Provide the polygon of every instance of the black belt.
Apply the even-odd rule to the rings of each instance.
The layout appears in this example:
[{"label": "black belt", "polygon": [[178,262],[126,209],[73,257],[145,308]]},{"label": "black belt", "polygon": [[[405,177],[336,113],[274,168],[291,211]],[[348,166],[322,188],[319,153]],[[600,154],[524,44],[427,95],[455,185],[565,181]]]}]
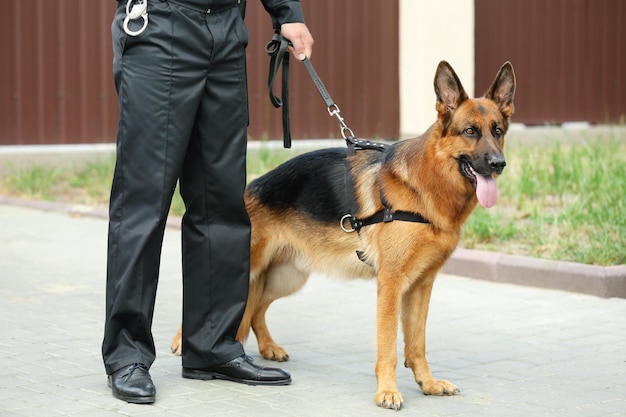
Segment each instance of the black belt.
[{"label": "black belt", "polygon": [[223,12],[228,10],[234,7],[239,6],[242,0],[219,1],[213,2],[209,2],[200,0],[196,1],[190,0],[159,0],[162,1],[167,1],[192,10],[207,14],[213,14]]}]

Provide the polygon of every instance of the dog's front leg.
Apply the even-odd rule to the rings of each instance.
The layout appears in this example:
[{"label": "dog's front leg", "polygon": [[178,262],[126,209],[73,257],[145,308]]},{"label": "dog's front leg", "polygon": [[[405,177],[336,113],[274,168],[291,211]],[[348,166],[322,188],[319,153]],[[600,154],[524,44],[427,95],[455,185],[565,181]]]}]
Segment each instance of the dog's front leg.
[{"label": "dog's front leg", "polygon": [[398,390],[396,379],[397,355],[397,340],[398,324],[402,286],[402,281],[379,271],[378,280],[377,309],[377,361],[376,365],[377,391],[375,397],[376,404],[381,407],[398,410],[402,407],[403,401],[402,396]]},{"label": "dog's front leg", "polygon": [[410,367],[413,371],[416,380],[425,395],[456,395],[459,391],[456,386],[447,381],[434,379],[425,356],[425,342],[426,325],[429,305],[435,274],[415,283],[403,296],[402,317],[405,346],[405,367]]}]

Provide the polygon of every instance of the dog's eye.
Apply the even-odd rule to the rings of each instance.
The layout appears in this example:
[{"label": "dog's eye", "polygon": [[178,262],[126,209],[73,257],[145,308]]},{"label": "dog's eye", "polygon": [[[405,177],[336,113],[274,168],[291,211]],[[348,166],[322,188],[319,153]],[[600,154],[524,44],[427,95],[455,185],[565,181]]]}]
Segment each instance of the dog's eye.
[{"label": "dog's eye", "polygon": [[468,135],[469,136],[475,136],[476,134],[476,129],[472,128],[473,127],[469,127],[464,130],[464,134]]},{"label": "dog's eye", "polygon": [[498,136],[502,136],[504,132],[502,131],[504,130],[498,127],[497,126],[494,130],[495,135]]}]

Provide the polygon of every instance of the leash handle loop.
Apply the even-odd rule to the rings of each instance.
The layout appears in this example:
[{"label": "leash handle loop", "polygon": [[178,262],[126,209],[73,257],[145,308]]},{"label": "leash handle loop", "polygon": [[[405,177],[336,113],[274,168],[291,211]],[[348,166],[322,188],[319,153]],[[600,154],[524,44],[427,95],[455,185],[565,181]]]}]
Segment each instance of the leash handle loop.
[{"label": "leash handle loop", "polygon": [[[288,99],[289,93],[288,89],[289,71],[289,55],[286,50],[290,44],[288,40],[279,34],[274,34],[272,40],[266,44],[265,51],[270,57],[268,81],[268,88],[270,101],[275,108],[283,108],[282,114],[283,134],[283,142],[284,148],[291,148],[291,136],[290,129],[289,106]],[[282,89],[281,91],[282,99],[278,98],[273,91],[275,78],[282,63]]]},{"label": "leash handle loop", "polygon": [[[269,96],[271,104],[276,108],[283,107],[283,120],[284,148],[291,148],[291,140],[288,101],[289,55],[286,49],[293,44],[277,32],[266,45],[265,50],[270,57],[268,81]],[[346,140],[350,137],[354,137],[354,133],[347,125],[344,119],[340,114],[339,106],[335,104],[324,84],[318,75],[309,59],[305,58],[302,62],[309,73],[319,93],[326,105],[330,116],[337,118],[341,135]],[[283,69],[282,76],[282,99],[276,96],[273,91],[275,79],[281,64]]]},{"label": "leash handle loop", "polygon": [[289,61],[289,56],[286,52],[289,42],[284,38],[278,34],[275,34],[270,42],[267,43],[265,47],[265,51],[270,57],[270,61],[268,81],[269,97],[271,102],[274,107],[279,108],[283,105],[283,101],[274,94],[273,90],[275,78],[281,64]]}]

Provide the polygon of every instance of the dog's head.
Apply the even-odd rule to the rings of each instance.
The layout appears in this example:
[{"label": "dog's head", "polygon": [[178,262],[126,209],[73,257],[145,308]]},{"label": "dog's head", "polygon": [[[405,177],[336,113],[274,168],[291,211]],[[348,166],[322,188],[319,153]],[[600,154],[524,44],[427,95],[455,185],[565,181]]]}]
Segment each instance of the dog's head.
[{"label": "dog's head", "polygon": [[497,199],[497,189],[496,176],[501,174],[506,164],[503,153],[504,137],[509,125],[509,119],[514,111],[515,77],[512,65],[508,61],[501,67],[486,95],[481,98],[469,99],[455,72],[447,62],[443,61],[438,66],[434,82],[437,101],[438,122],[442,133],[442,139],[454,149],[453,156],[458,163],[459,172],[474,189],[479,203],[484,207],[492,207]]}]

